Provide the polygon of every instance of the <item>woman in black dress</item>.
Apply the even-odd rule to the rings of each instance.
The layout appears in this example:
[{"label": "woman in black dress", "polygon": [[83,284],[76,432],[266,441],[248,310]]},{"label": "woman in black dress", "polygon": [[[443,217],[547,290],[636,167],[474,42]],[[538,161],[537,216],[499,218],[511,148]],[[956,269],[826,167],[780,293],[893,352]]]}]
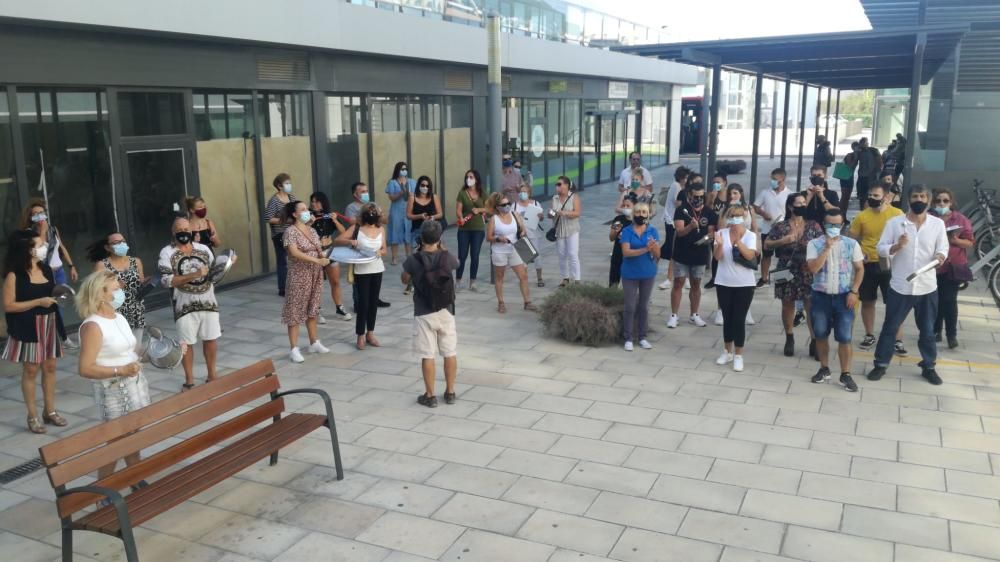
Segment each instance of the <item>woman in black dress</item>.
[{"label": "woman in black dress", "polygon": [[[345,228],[332,212],[330,203],[326,194],[322,192],[315,192],[310,197],[310,210],[314,217],[312,225],[320,238],[321,244],[324,251],[329,250],[332,246],[332,242],[340,233],[345,232]],[[324,273],[331,286],[331,296],[334,302],[337,317],[345,321],[350,321],[352,317],[351,313],[347,312],[342,303],[342,293],[340,283],[340,270],[339,263],[331,261],[330,265],[324,268]],[[326,319],[320,314],[319,319],[319,324],[326,324]]]}]

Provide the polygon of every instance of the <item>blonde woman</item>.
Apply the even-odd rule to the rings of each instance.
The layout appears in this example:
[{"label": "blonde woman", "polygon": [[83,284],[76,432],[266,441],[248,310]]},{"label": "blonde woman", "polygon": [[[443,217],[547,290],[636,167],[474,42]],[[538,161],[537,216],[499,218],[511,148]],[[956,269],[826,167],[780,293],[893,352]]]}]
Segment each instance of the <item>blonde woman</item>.
[{"label": "blonde woman", "polygon": [[[128,322],[118,311],[126,300],[126,295],[116,274],[107,270],[99,270],[87,276],[75,298],[76,309],[83,320],[80,329],[81,345],[78,370],[81,377],[92,380],[95,400],[105,421],[126,415],[150,404],[149,387],[140,365],[136,339]],[[110,463],[98,469],[98,480],[113,474],[118,459],[112,459]],[[136,464],[140,459],[139,452],[125,457],[126,465]]]},{"label": "blonde woman", "polygon": [[503,296],[504,273],[509,265],[518,279],[525,310],[536,312],[537,308],[531,301],[526,266],[513,246],[519,238],[526,236],[524,227],[518,214],[512,212],[512,203],[506,192],[492,193],[487,202],[487,209],[492,215],[487,225],[486,237],[491,246],[491,257],[495,275],[495,289],[499,313],[506,313],[506,308]]}]

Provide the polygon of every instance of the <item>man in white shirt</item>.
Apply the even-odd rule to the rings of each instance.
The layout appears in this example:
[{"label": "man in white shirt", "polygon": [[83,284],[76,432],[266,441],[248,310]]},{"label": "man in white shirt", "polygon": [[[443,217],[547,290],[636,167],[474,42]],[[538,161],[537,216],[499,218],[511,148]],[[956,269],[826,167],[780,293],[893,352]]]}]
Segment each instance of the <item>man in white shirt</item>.
[{"label": "man in white shirt", "polygon": [[677,201],[684,189],[691,171],[684,166],[679,166],[674,173],[674,181],[660,193],[659,202],[664,209],[664,243],[661,248],[661,259],[668,262],[667,278],[657,287],[661,290],[665,290],[671,288],[673,276],[673,268],[672,253],[675,234],[673,220],[677,207]]},{"label": "man in white shirt", "polygon": [[[765,238],[774,224],[783,220],[786,203],[790,190],[785,186],[786,174],[784,168],[775,168],[770,175],[770,189],[761,191],[754,203],[754,208],[759,218],[759,224],[761,237]],[[769,284],[769,274],[771,259],[774,254],[774,249],[762,251],[761,276],[757,284],[757,288]]]},{"label": "man in white shirt", "polygon": [[946,259],[949,249],[945,224],[940,218],[926,214],[931,195],[924,185],[912,186],[909,199],[910,209],[906,215],[893,218],[887,223],[877,246],[879,256],[891,259],[891,280],[886,302],[886,315],[876,348],[874,366],[866,377],[875,382],[884,376],[893,354],[894,336],[912,308],[919,331],[918,346],[922,360],[919,364],[922,369],[922,376],[936,386],[943,382],[934,369],[937,353],[934,331],[938,303],[937,278],[934,268],[915,276],[911,281],[907,278],[931,262],[939,267]]},{"label": "man in white shirt", "polygon": [[652,193],[653,189],[653,181],[651,173],[641,165],[641,156],[639,152],[633,152],[629,154],[630,165],[621,171],[619,180],[618,189],[620,193],[625,191],[631,187],[632,181],[633,173],[637,171],[641,171],[642,177],[642,184],[633,188],[643,187],[647,189]]}]

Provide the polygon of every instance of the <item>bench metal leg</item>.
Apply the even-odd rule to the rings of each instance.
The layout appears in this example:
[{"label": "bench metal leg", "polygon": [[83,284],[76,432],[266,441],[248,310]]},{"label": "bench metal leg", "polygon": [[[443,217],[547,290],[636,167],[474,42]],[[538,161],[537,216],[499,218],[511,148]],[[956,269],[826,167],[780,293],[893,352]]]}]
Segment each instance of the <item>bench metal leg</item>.
[{"label": "bench metal leg", "polygon": [[278,451],[276,451],[270,455],[270,466],[275,466],[278,462]]},{"label": "bench metal leg", "polygon": [[340,449],[334,419],[332,415],[329,415],[326,424],[330,430],[332,447],[335,461],[336,473],[338,481],[344,479],[344,473],[343,469]]},{"label": "bench metal leg", "polygon": [[62,529],[62,562],[73,562],[73,529],[64,525]]},{"label": "bench metal leg", "polygon": [[130,525],[123,528],[121,532],[127,562],[139,562],[135,540],[133,534],[132,528]]}]

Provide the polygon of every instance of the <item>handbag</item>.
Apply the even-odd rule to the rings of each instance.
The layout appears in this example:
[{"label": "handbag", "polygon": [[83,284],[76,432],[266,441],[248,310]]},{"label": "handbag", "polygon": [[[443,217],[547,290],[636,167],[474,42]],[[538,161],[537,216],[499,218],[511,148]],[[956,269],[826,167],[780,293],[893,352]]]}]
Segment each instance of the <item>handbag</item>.
[{"label": "handbag", "polygon": [[750,260],[746,259],[740,252],[737,247],[733,246],[732,251],[733,259],[735,263],[743,267],[753,270],[757,270],[759,266],[761,258],[760,254],[755,252],[755,257]]},{"label": "handbag", "polygon": [[[546,239],[552,242],[556,242],[557,238],[556,230],[560,220],[561,216],[556,218],[553,227],[549,229],[546,233]],[[560,208],[560,212],[564,209],[566,205],[575,194],[571,192]]]},{"label": "handbag", "polygon": [[538,257],[539,253],[533,243],[529,240],[525,231],[519,215],[515,213],[513,216],[517,226],[517,239],[513,246],[518,255],[525,264],[532,263]]},{"label": "handbag", "polygon": [[959,283],[963,283],[973,281],[974,275],[970,267],[966,264],[956,264],[949,262],[944,267],[943,275],[952,281]]},{"label": "handbag", "polygon": [[852,179],[854,175],[854,169],[847,164],[843,162],[839,162],[835,164],[833,175],[834,178],[844,180],[848,180]]}]

